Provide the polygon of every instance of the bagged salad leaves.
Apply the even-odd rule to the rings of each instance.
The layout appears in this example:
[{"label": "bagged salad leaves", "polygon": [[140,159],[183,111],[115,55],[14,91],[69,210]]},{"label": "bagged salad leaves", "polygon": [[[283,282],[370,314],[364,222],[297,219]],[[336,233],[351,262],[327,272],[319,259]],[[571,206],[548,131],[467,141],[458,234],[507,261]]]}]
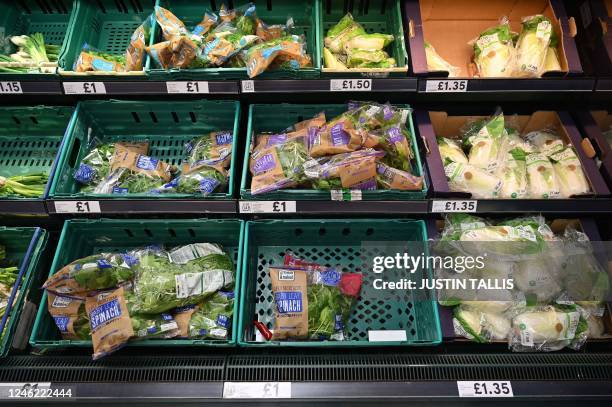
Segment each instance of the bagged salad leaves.
[{"label": "bagged salad leaves", "polygon": [[343,189],[341,188],[368,190],[376,189],[377,164],[377,160],[383,157],[385,153],[371,149],[364,149],[354,152],[334,155],[330,158],[325,157],[317,160],[311,160],[304,164],[305,174],[311,181],[315,189]]},{"label": "bagged salad leaves", "polygon": [[63,339],[68,340],[89,340],[91,336],[89,318],[85,309],[85,300],[81,298],[60,296],[48,291],[48,310],[61,334]]},{"label": "bagged salad leaves", "polygon": [[423,185],[423,177],[415,176],[408,172],[389,166],[382,162],[377,162],[376,167],[377,174],[376,177],[377,187],[380,189],[413,190],[418,191],[422,189]]},{"label": "bagged salad leaves", "polygon": [[363,140],[361,135],[355,127],[355,124],[349,115],[343,114],[327,123],[327,124],[314,131],[309,140],[310,146],[309,154],[313,157],[319,157],[351,152],[357,150],[362,146]]},{"label": "bagged salad leaves", "polygon": [[516,65],[518,77],[539,77],[544,72],[547,54],[550,48],[551,39],[554,34],[551,22],[548,18],[542,15],[536,15],[534,16],[526,17],[522,19],[522,30],[517,41],[517,61]]},{"label": "bagged salad leaves", "polygon": [[234,265],[229,255],[223,251],[221,246],[209,243],[196,243],[178,247],[167,251],[159,247],[149,247],[132,251],[130,255],[139,260],[135,268],[134,290],[136,294],[135,309],[142,313],[159,313],[190,304],[196,304],[223,288],[227,288],[233,285],[235,277]]},{"label": "bagged salad leaves", "polygon": [[202,164],[194,168],[184,163],[180,175],[162,187],[156,192],[163,193],[198,194],[198,195],[207,196],[215,192],[222,191],[226,186],[228,182],[228,178],[227,171],[223,168],[219,166],[211,166]]},{"label": "bagged salad leaves", "polygon": [[513,42],[513,34],[510,30],[508,19],[504,17],[501,21],[499,25],[488,29],[481,33],[478,38],[473,41],[474,55],[474,61],[478,71],[478,75],[485,78],[506,77],[510,77],[514,75],[516,64],[516,53]]},{"label": "bagged salad leaves", "polygon": [[257,76],[266,70],[275,63],[286,69],[290,69],[297,70],[311,65],[311,60],[307,53],[305,41],[303,37],[296,35],[290,35],[260,43],[249,48],[246,52],[246,63],[247,73],[250,78]]},{"label": "bagged salad leaves", "polygon": [[124,72],[126,67],[126,55],[115,55],[98,50],[86,43],[82,45],[82,50],[77,59],[74,63],[73,70],[77,72],[97,71],[104,72]]},{"label": "bagged salad leaves", "polygon": [[345,273],[313,263],[309,263],[288,253],[285,257],[285,266],[279,268],[269,267],[275,306],[275,323],[272,333],[272,340],[300,339],[319,340],[346,340],[345,329],[354,300],[358,297],[362,282],[362,275],[357,273]]},{"label": "bagged salad leaves", "polygon": [[216,131],[195,139],[185,145],[185,148],[188,155],[187,163],[194,168],[200,165],[219,165],[226,168],[230,165],[233,142],[233,134],[229,131]]},{"label": "bagged salad leaves", "polygon": [[234,296],[234,292],[219,291],[198,305],[190,305],[178,308],[173,311],[174,317],[178,324],[180,337],[196,338],[227,339],[230,331],[233,316]]},{"label": "bagged salad leaves", "polygon": [[176,169],[172,166],[160,160],[132,151],[125,151],[120,154],[116,153],[111,164],[111,173],[94,189],[94,193],[108,194],[149,193],[155,191],[171,180]]}]

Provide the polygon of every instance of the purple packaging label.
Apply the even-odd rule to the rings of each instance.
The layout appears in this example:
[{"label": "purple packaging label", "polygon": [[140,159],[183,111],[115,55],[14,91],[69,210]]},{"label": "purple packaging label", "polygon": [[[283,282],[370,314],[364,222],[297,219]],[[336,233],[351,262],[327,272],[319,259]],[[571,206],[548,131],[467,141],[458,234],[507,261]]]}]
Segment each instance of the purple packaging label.
[{"label": "purple packaging label", "polygon": [[253,169],[255,175],[268,171],[274,168],[276,163],[273,154],[269,153],[264,155],[256,160]]},{"label": "purple packaging label", "polygon": [[397,127],[393,127],[387,130],[387,132],[389,136],[389,141],[392,143],[398,143],[402,141],[403,137],[401,130]]},{"label": "purple packaging label", "polygon": [[377,170],[378,174],[382,174],[381,175],[385,173],[386,171],[386,167],[384,165],[378,164],[377,165]]},{"label": "purple packaging label", "polygon": [[287,140],[287,135],[288,134],[285,133],[281,134],[277,134],[269,136],[266,146],[267,147],[282,144]]},{"label": "purple packaging label", "polygon": [[310,148],[314,145],[320,131],[324,131],[325,127],[324,125],[321,129],[319,129],[315,127],[310,127],[308,130],[308,138],[309,148]]},{"label": "purple packaging label", "polygon": [[383,108],[383,114],[384,120],[390,120],[393,116],[393,110],[389,105],[385,105]]},{"label": "purple packaging label", "polygon": [[208,194],[212,193],[215,189],[220,183],[217,179],[207,177],[200,180],[199,187],[200,191]]},{"label": "purple packaging label", "polygon": [[357,184],[350,187],[350,189],[367,190],[376,190],[376,180],[372,178],[372,179],[367,180]]},{"label": "purple packaging label", "polygon": [[223,145],[232,144],[233,140],[233,136],[230,132],[226,132],[215,135],[215,137],[217,145]]},{"label": "purple packaging label", "polygon": [[137,168],[145,170],[155,170],[158,164],[159,160],[153,158],[148,156],[142,155],[140,155],[137,160],[136,165]]},{"label": "purple packaging label", "polygon": [[232,291],[218,291],[218,294],[229,299],[234,299],[235,295],[236,294]]},{"label": "purple packaging label", "polygon": [[348,145],[350,139],[350,135],[345,131],[342,123],[338,123],[332,127],[330,132],[333,146],[339,146]]},{"label": "purple packaging label", "polygon": [[53,316],[55,323],[60,331],[64,333],[64,332],[68,332],[69,317],[65,316]]}]

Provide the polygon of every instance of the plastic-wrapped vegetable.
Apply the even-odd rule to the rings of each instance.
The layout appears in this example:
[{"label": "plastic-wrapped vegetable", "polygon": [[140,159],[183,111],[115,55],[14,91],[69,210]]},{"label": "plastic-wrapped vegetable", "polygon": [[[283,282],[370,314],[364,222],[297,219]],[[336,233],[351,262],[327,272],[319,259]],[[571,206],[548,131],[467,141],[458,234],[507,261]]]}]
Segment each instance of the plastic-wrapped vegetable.
[{"label": "plastic-wrapped vegetable", "polygon": [[362,26],[354,20],[351,14],[347,13],[337,24],[329,29],[324,40],[325,46],[331,51],[335,53],[341,53],[344,49],[344,44],[353,38],[360,35],[364,35],[367,33]]},{"label": "plastic-wrapped vegetable", "polygon": [[404,124],[390,126],[382,129],[369,132],[363,147],[371,147],[381,149],[385,152],[384,162],[390,166],[403,171],[409,171],[411,168],[410,162],[413,157],[413,154],[408,142],[410,134]]},{"label": "plastic-wrapped vegetable", "polygon": [[516,287],[525,294],[528,303],[536,303],[540,304],[547,303],[555,299],[560,293],[562,289],[561,283],[558,279],[558,270],[554,270],[550,268],[550,260],[545,256],[539,258],[526,260],[517,262],[517,269],[513,276]]},{"label": "plastic-wrapped vegetable", "polygon": [[557,51],[556,46],[557,45],[553,46],[551,41],[551,46],[550,46],[546,55],[544,70],[545,72],[552,71],[561,71],[562,69],[559,60]]},{"label": "plastic-wrapped vegetable", "polygon": [[454,314],[453,323],[455,330],[455,334],[477,342],[484,343],[494,340],[502,340],[506,339],[511,328],[509,320],[503,316],[498,314],[488,313],[473,309],[462,305],[454,309]]},{"label": "plastic-wrapped vegetable", "polygon": [[304,164],[305,174],[311,181],[315,189],[340,189],[345,188],[367,190],[376,189],[376,183],[377,169],[376,162],[386,154],[384,152],[371,149],[364,149],[353,152],[341,154],[309,161]]},{"label": "plastic-wrapped vegetable", "polygon": [[179,326],[180,333],[181,337],[198,338],[221,339],[227,339],[230,331],[233,314],[234,298],[234,292],[229,292],[219,291],[199,305],[191,305],[179,308],[174,311],[174,316]]},{"label": "plastic-wrapped vegetable", "polygon": [[308,160],[308,155],[305,138],[301,137],[276,145],[267,148],[257,149],[252,153],[249,165],[250,171],[252,175],[251,194],[259,194],[285,188],[289,188],[302,184],[305,180],[303,164]]},{"label": "plastic-wrapped vegetable", "polygon": [[258,44],[250,48],[246,52],[247,74],[252,78],[267,70],[269,66],[279,58],[288,63],[282,65],[286,68],[297,69],[307,66],[311,63],[311,59],[307,54],[306,45],[302,36],[290,35]]},{"label": "plastic-wrapped vegetable", "polygon": [[559,187],[561,196],[566,198],[575,195],[585,194],[590,192],[590,186],[584,174],[580,160],[576,155],[573,149],[570,147],[550,156],[550,158],[553,162],[553,166]]},{"label": "plastic-wrapped vegetable", "polygon": [[49,312],[61,334],[63,339],[68,340],[89,340],[91,334],[89,324],[89,319],[85,309],[85,299],[60,296],[48,291],[47,295],[48,303],[47,307]]},{"label": "plastic-wrapped vegetable", "polygon": [[503,182],[502,187],[499,192],[499,197],[503,199],[521,199],[527,196],[528,181],[527,180],[526,155],[524,151],[519,148],[515,148],[504,155],[506,156],[501,159],[502,164],[498,169],[496,174]]},{"label": "plastic-wrapped vegetable", "polygon": [[227,172],[224,168],[217,166],[200,165],[194,168],[184,165],[180,175],[162,187],[156,192],[165,193],[172,192],[184,194],[200,194],[203,196],[207,196],[217,191],[224,189],[228,181]]},{"label": "plastic-wrapped vegetable", "polygon": [[382,50],[392,42],[394,41],[394,36],[387,34],[373,33],[371,34],[363,34],[356,36],[345,42],[343,48],[346,54],[350,54],[352,49],[356,49],[372,51]]},{"label": "plastic-wrapped vegetable", "polygon": [[349,68],[338,58],[327,48],[323,48],[324,63],[326,68],[341,70],[345,70]]},{"label": "plastic-wrapped vegetable", "polygon": [[160,313],[174,308],[197,303],[212,295],[220,289],[229,287],[233,285],[235,272],[233,263],[229,255],[219,245],[207,243],[196,243],[182,246],[166,251],[159,248],[151,247],[135,250],[129,253],[138,260],[135,278],[135,289],[136,297],[135,310],[142,313]]},{"label": "plastic-wrapped vegetable", "polygon": [[356,128],[351,116],[345,113],[332,120],[322,127],[311,132],[309,143],[310,148],[309,151],[310,155],[315,158],[330,155],[345,153],[354,151],[360,148],[363,142],[362,137]]},{"label": "plastic-wrapped vegetable", "polygon": [[223,65],[242,50],[250,46],[256,42],[258,37],[254,35],[244,35],[238,32],[234,32],[223,36],[215,36],[200,47],[196,55],[195,67],[204,66],[219,66]]},{"label": "plastic-wrapped vegetable", "polygon": [[74,64],[73,70],[77,72],[97,71],[108,72],[121,72],[125,71],[126,60],[125,55],[120,55],[120,56],[102,52],[93,48],[89,44],[85,43],[82,47],[82,50]]},{"label": "plastic-wrapped vegetable", "polygon": [[159,6],[155,6],[155,17],[161,29],[164,40],[171,40],[177,37],[187,35],[188,31],[183,22],[179,19],[170,11],[164,8]]},{"label": "plastic-wrapped vegetable", "polygon": [[229,166],[231,160],[231,156],[233,141],[233,136],[231,131],[216,131],[195,139],[185,145],[188,156],[188,164],[192,167],[196,167],[200,165],[219,165],[225,168]]},{"label": "plastic-wrapped vegetable", "polygon": [[429,42],[425,41],[424,44],[428,71],[446,71],[449,73],[448,77],[455,77],[459,76],[460,72],[460,68],[452,65],[444,59],[437,53],[435,49]]},{"label": "plastic-wrapped vegetable", "polygon": [[377,174],[376,176],[377,186],[381,189],[410,190],[421,190],[423,186],[423,177],[419,177],[411,174],[411,173],[394,168],[380,162],[376,164]]},{"label": "plastic-wrapped vegetable", "polygon": [[292,18],[288,18],[287,23],[284,25],[279,24],[273,25],[268,25],[260,19],[256,19],[256,29],[255,33],[263,42],[283,37],[289,34],[294,25],[294,22]]},{"label": "plastic-wrapped vegetable", "polygon": [[103,253],[101,254],[96,254],[80,259],[76,260],[65,266],[47,279],[42,287],[49,291],[61,295],[82,294],[88,291],[105,289],[117,286],[118,284],[132,279],[134,275],[134,267],[138,261],[133,257],[127,254],[109,253]]},{"label": "plastic-wrapped vegetable", "polygon": [[510,77],[514,74],[516,63],[516,54],[508,21],[505,17],[500,24],[481,33],[479,37],[475,40],[473,45],[474,51],[474,60],[480,77]]},{"label": "plastic-wrapped vegetable", "polygon": [[535,199],[560,198],[560,191],[556,175],[552,165],[548,158],[544,155],[540,153],[533,153],[526,156],[526,162],[529,190],[529,197]]},{"label": "plastic-wrapped vegetable", "polygon": [[481,199],[490,199],[497,198],[503,185],[503,181],[497,177],[481,169],[471,165],[462,163],[451,162],[445,166],[445,171],[449,184],[450,190],[458,192],[464,192],[471,193],[474,198]]},{"label": "plastic-wrapped vegetable", "polygon": [[535,131],[528,133],[525,137],[525,139],[534,145],[539,151],[547,156],[557,153],[564,149],[565,147],[563,140],[552,130],[541,130],[539,131]]},{"label": "plastic-wrapped vegetable", "polygon": [[517,42],[517,64],[516,75],[520,77],[539,77],[544,72],[545,66],[546,58],[553,33],[551,21],[546,17],[542,15],[537,15],[533,16],[522,18],[522,29]]},{"label": "plastic-wrapped vegetable", "polygon": [[491,117],[483,121],[479,121],[469,125],[471,126],[465,135],[464,144],[470,146],[470,150],[468,156],[468,163],[473,166],[483,169],[492,174],[499,167],[500,161],[500,150],[502,143],[502,137],[505,133],[504,124],[504,116],[502,112],[498,111]]},{"label": "plastic-wrapped vegetable", "polygon": [[445,165],[452,162],[467,164],[468,160],[460,146],[455,140],[450,139],[442,137],[437,137],[438,146],[443,163]]},{"label": "plastic-wrapped vegetable", "polygon": [[379,50],[374,51],[358,49],[350,49],[348,53],[347,65],[349,68],[366,67],[395,67],[396,65],[395,60],[388,55],[385,51]]},{"label": "plastic-wrapped vegetable", "polygon": [[510,348],[514,351],[552,351],[561,349],[569,345],[575,339],[578,326],[580,319],[580,312],[574,307],[569,306],[565,307],[553,306],[541,306],[531,308],[513,318],[511,334],[509,340]]}]

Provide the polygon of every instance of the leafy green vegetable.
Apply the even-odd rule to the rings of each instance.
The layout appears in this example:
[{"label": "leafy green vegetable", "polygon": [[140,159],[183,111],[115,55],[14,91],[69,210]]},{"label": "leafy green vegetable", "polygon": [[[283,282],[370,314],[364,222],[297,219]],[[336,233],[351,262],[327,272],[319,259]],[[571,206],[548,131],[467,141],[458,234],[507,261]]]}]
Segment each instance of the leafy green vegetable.
[{"label": "leafy green vegetable", "polygon": [[190,338],[198,338],[227,339],[230,328],[233,315],[234,297],[234,292],[224,292],[220,291],[204,301],[192,315],[189,324],[188,334]]},{"label": "leafy green vegetable", "polygon": [[35,174],[19,175],[6,178],[0,176],[0,196],[19,196],[29,198],[41,197],[44,193],[46,185],[48,181],[48,174],[44,173],[37,173]]},{"label": "leafy green vegetable", "polygon": [[337,316],[340,316],[340,321],[347,321],[353,302],[353,297],[348,296],[343,294],[337,286],[333,286],[321,284],[308,285],[308,337],[311,339],[329,339],[344,327],[338,327]]},{"label": "leafy green vegetable", "polygon": [[110,162],[115,152],[115,143],[105,143],[107,144],[102,144],[91,150],[81,161],[78,168],[73,175],[75,180],[81,184],[94,186],[109,175],[110,171]]},{"label": "leafy green vegetable", "polygon": [[208,195],[223,188],[227,183],[227,176],[220,171],[212,167],[205,166],[192,173],[186,174],[181,174],[176,180],[176,192],[179,193]]}]

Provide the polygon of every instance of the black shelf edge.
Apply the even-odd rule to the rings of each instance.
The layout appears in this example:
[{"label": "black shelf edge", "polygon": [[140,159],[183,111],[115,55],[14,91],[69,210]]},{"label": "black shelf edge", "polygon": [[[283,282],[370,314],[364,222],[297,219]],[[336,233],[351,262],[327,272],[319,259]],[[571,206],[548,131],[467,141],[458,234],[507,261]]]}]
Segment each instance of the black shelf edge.
[{"label": "black shelf edge", "polygon": [[[139,95],[143,94],[152,95],[193,95],[205,97],[206,95],[225,94],[239,94],[238,82],[229,80],[225,81],[205,81],[193,80],[189,81],[185,80],[169,81],[148,81],[144,80],[138,81],[108,81],[85,78],[80,78],[77,80],[66,80],[62,82],[62,89],[66,95]],[[167,83],[176,83],[183,82],[193,84],[197,82],[207,82],[207,92],[202,88],[200,93],[196,87],[190,86],[188,91],[186,88],[174,93],[168,92]],[[96,84],[102,83],[105,87],[94,89],[86,84],[84,89],[78,88],[70,92],[66,92],[65,84],[71,84],[69,83]]]},{"label": "black shelf edge", "polygon": [[[59,95],[63,94],[63,90],[61,81],[51,81],[47,80],[37,81],[8,80],[4,78],[0,78],[0,82],[4,82],[3,88],[8,83],[10,86],[11,91],[0,92],[4,96],[34,95]],[[18,89],[20,91],[14,91]]]},{"label": "black shelf edge", "polygon": [[[161,199],[157,200],[147,199],[135,199],[123,200],[119,199],[115,200],[111,199],[85,199],[47,200],[47,207],[49,214],[89,215],[102,214],[129,214],[134,215],[143,214],[237,214],[236,200],[207,200],[185,199],[178,200],[174,199]],[[98,211],[94,209],[69,212],[56,210],[55,202],[99,202],[100,210]]]},{"label": "black shelf edge", "polygon": [[44,200],[0,200],[0,215],[6,214],[29,215],[40,215],[47,216],[47,211]]},{"label": "black shelf edge", "polygon": [[[541,213],[545,214],[562,213],[577,213],[581,212],[590,214],[597,213],[612,213],[612,199],[606,199],[602,198],[594,199],[579,198],[581,199],[560,199],[538,200],[475,200],[477,203],[476,213]],[[435,198],[430,200],[429,213],[446,213],[444,212],[432,212],[432,206],[434,201],[471,201],[470,199],[450,198]],[[466,212],[474,212],[469,210]],[[460,212],[459,210],[454,212]]]},{"label": "black shelf edge", "polygon": [[[418,84],[418,93],[486,93],[497,92],[520,93],[549,92],[564,92],[568,93],[577,92],[592,92],[595,86],[595,79],[589,78],[550,78],[528,79],[472,79],[450,78],[420,78]],[[467,87],[464,91],[457,90],[460,86],[450,86],[448,91],[427,92],[427,81],[449,81],[452,85],[456,82],[460,82],[467,81]]]},{"label": "black shelf edge", "polygon": [[[339,92],[348,93],[393,92],[416,92],[417,88],[417,78],[407,78],[342,78],[299,80],[245,80],[241,81],[241,91],[243,94],[256,93],[291,93],[295,92],[308,93],[318,93]],[[332,90],[332,81],[347,81],[342,90]],[[369,85],[362,81],[370,81]]]},{"label": "black shelf edge", "polygon": [[[305,200],[300,201],[282,200],[268,200],[262,201],[252,200],[241,200],[239,203],[239,210],[242,214],[265,215],[291,215],[295,214],[314,215],[329,215],[334,214],[338,215],[351,214],[376,214],[380,215],[391,214],[427,214],[429,205],[428,200],[400,201],[342,201],[320,200],[315,201]],[[284,201],[295,202],[295,211],[286,211],[244,212],[240,211],[240,206],[245,203],[262,202],[282,202]]]},{"label": "black shelf edge", "polygon": [[612,78],[599,78],[597,81],[595,88],[596,93],[597,92],[611,92],[612,90]]}]

